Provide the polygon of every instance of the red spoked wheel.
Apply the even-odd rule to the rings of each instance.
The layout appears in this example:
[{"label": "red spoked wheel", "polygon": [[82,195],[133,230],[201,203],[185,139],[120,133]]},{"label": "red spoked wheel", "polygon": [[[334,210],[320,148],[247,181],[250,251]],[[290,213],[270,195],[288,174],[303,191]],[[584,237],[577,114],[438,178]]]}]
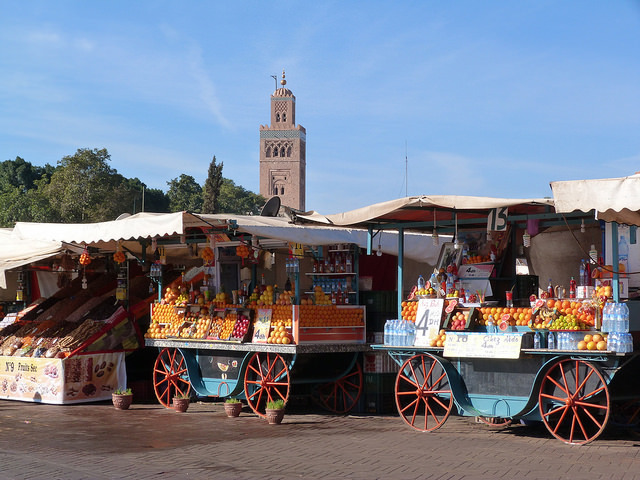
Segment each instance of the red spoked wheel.
[{"label": "red spoked wheel", "polygon": [[590,363],[583,360],[566,359],[560,361],[553,365],[543,378],[539,395],[539,408],[542,419],[549,432],[555,437],[568,444],[586,444],[596,439],[604,430],[609,419],[610,411],[610,397],[608,387],[604,378],[597,368]]},{"label": "red spoked wheel", "polygon": [[451,413],[453,406],[453,397],[448,375],[440,361],[428,354],[418,354],[405,361],[397,375],[395,387],[396,403],[399,414],[406,423],[413,428],[420,431],[432,431],[441,427]]},{"label": "red spoked wheel", "polygon": [[321,385],[318,390],[319,399],[324,408],[334,413],[343,414],[352,410],[359,400],[363,390],[363,377],[361,365],[357,361],[351,371],[334,382]]},{"label": "red spoked wheel", "polygon": [[477,417],[478,421],[494,429],[505,428],[512,424],[512,418],[498,417],[488,417],[481,416]]},{"label": "red spoked wheel", "polygon": [[191,390],[191,385],[188,378],[186,363],[182,354],[178,349],[172,348],[164,348],[160,352],[154,364],[153,379],[154,391],[159,402],[166,407],[170,407],[174,396],[184,394],[189,394]]},{"label": "red spoked wheel", "polygon": [[246,369],[244,381],[244,388],[245,396],[250,407],[258,416],[266,417],[265,411],[267,402],[274,400],[281,399],[286,402],[288,400],[290,387],[289,368],[281,355],[274,353],[268,353],[256,352],[250,358]]}]

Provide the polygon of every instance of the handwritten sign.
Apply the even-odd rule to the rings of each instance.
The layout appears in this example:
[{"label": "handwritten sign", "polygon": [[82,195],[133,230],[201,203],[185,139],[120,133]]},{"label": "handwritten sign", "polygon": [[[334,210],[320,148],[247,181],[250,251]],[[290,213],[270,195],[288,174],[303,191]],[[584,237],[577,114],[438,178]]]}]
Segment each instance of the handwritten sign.
[{"label": "handwritten sign", "polygon": [[415,346],[428,346],[431,339],[436,338],[441,327],[442,316],[444,305],[444,299],[420,299],[418,303],[418,308],[416,314],[416,333]]},{"label": "handwritten sign", "polygon": [[445,345],[443,355],[446,357],[461,357],[515,359],[519,359],[522,339],[522,334],[515,333],[492,334],[469,332],[447,332]]},{"label": "handwritten sign", "polygon": [[487,231],[504,231],[507,229],[508,215],[508,207],[498,207],[500,208],[492,209],[489,213],[487,223]]},{"label": "handwritten sign", "polygon": [[252,343],[266,343],[269,334],[270,326],[272,315],[272,309],[258,309],[257,314],[257,319],[254,326],[254,330],[252,339]]},{"label": "handwritten sign", "polygon": [[490,277],[494,268],[494,264],[464,264],[459,267],[458,272],[458,277],[468,279],[485,279]]}]

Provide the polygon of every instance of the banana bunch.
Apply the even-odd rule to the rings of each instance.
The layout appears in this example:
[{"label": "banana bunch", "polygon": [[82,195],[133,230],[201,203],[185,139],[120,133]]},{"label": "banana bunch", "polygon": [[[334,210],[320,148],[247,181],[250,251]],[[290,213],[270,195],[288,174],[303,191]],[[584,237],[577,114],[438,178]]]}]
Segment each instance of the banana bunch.
[{"label": "banana bunch", "polygon": [[529,328],[535,329],[548,328],[557,318],[557,312],[555,308],[550,308],[545,305],[540,307],[537,311],[532,317],[528,324]]}]

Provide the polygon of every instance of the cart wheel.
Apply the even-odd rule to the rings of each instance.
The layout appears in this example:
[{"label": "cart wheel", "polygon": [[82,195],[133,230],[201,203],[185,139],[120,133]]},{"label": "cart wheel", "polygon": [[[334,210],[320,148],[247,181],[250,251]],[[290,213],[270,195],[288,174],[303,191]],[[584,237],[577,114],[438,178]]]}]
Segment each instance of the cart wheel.
[{"label": "cart wheel", "polygon": [[630,433],[636,436],[640,436],[640,402],[637,398],[632,400],[612,402],[610,421],[610,424],[626,429]]},{"label": "cart wheel", "polygon": [[266,417],[265,411],[267,402],[272,400],[281,399],[287,402],[289,395],[290,383],[288,366],[281,355],[273,353],[268,353],[256,352],[251,357],[247,365],[244,381],[244,388],[245,396],[250,407],[258,416]]},{"label": "cart wheel", "polygon": [[363,377],[361,365],[357,361],[350,372],[334,382],[321,385],[318,391],[319,399],[324,408],[334,413],[343,414],[349,412],[357,403],[363,391]]},{"label": "cart wheel", "polygon": [[154,390],[157,398],[160,403],[166,407],[170,407],[173,397],[177,394],[189,394],[191,389],[184,358],[182,354],[178,349],[172,348],[165,348],[160,351],[154,365],[153,378]]},{"label": "cart wheel", "polygon": [[609,418],[610,410],[610,401],[608,388],[604,378],[597,368],[590,363],[582,360],[564,359],[553,365],[543,378],[539,395],[539,408],[544,424],[552,435],[568,444],[586,444],[596,439],[604,430]]},{"label": "cart wheel", "polygon": [[396,403],[399,414],[408,425],[419,431],[432,431],[441,427],[451,413],[453,405],[453,397],[448,376],[441,363],[435,358],[426,354],[418,354],[405,361],[397,375],[395,387]]},{"label": "cart wheel", "polygon": [[496,429],[508,427],[512,422],[512,418],[496,417],[488,417],[481,416],[477,417],[478,421],[492,428],[496,428]]}]

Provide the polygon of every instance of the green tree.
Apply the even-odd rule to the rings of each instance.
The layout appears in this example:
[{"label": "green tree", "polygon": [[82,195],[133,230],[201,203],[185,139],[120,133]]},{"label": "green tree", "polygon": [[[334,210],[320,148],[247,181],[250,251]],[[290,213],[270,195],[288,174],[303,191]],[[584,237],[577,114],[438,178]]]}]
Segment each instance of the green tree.
[{"label": "green tree", "polygon": [[110,157],[106,149],[78,149],[74,155],[63,157],[58,163],[58,167],[51,177],[50,183],[45,188],[45,196],[62,221],[69,223],[76,223],[97,222],[113,220],[122,213],[132,211],[133,197],[133,191],[127,180],[108,165]]},{"label": "green tree", "polygon": [[205,182],[203,192],[203,198],[202,213],[209,214],[218,213],[219,207],[219,199],[220,191],[223,181],[222,173],[223,167],[223,161],[218,166],[216,163],[216,157],[214,156],[209,166],[208,172],[208,176]]},{"label": "green tree", "polygon": [[47,184],[54,170],[52,166],[47,164],[43,167],[37,167],[17,156],[16,159],[0,162],[0,206],[0,227],[13,227],[17,221],[35,221],[44,222],[49,221],[50,216],[54,216],[50,205],[39,187]]},{"label": "green tree", "polygon": [[219,209],[218,213],[232,213],[246,215],[259,215],[262,207],[266,201],[264,197],[247,190],[241,186],[237,186],[232,180],[224,178],[220,190]]},{"label": "green tree", "polygon": [[169,188],[167,195],[169,199],[170,212],[185,211],[196,213],[201,213],[203,199],[202,188],[195,180],[192,176],[181,174],[179,178],[174,179],[168,182]]},{"label": "green tree", "polygon": [[16,160],[8,160],[0,163],[0,192],[8,191],[13,187],[18,187],[22,192],[35,188],[35,182],[43,178],[49,179],[55,168],[48,164],[43,167],[34,166],[20,157],[16,157]]}]

